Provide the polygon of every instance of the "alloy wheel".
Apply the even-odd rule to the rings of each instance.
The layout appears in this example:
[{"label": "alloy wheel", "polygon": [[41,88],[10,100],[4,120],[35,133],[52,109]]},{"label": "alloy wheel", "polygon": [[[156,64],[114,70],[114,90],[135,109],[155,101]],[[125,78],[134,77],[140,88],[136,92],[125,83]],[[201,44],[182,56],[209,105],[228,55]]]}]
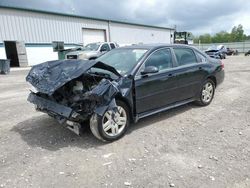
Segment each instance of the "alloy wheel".
[{"label": "alloy wheel", "polygon": [[127,116],[126,112],[124,108],[118,105],[117,110],[110,110],[104,113],[102,120],[102,126],[104,133],[108,135],[109,136],[113,137],[119,135],[124,129],[127,123]]},{"label": "alloy wheel", "polygon": [[212,99],[213,98],[214,88],[211,82],[207,82],[203,87],[202,92],[202,101],[206,103],[209,103]]}]

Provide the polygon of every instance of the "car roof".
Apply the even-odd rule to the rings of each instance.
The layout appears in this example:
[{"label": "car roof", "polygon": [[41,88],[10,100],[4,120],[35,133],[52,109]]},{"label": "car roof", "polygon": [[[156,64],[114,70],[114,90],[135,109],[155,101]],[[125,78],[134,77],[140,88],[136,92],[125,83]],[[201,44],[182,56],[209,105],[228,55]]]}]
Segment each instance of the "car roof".
[{"label": "car roof", "polygon": [[130,45],[122,47],[119,48],[132,49],[142,49],[153,50],[158,48],[167,47],[182,47],[195,48],[193,47],[188,45],[182,44],[168,44],[159,43],[155,44],[138,44]]},{"label": "car roof", "polygon": [[111,43],[116,43],[114,42],[93,42],[89,43],[86,45],[91,44],[102,44],[106,43],[110,44]]}]

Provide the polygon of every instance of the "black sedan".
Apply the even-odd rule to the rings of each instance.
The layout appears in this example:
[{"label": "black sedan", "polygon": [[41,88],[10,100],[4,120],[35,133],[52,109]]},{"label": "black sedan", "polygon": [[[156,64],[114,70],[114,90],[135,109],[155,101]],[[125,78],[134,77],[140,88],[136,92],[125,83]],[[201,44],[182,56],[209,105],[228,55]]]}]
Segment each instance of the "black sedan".
[{"label": "black sedan", "polygon": [[37,110],[44,112],[55,118],[61,123],[75,132],[79,134],[82,127],[89,125],[95,137],[103,141],[113,141],[122,137],[127,130],[130,124],[136,122],[140,119],[187,103],[194,102],[202,106],[210,104],[214,96],[215,89],[224,79],[224,64],[219,60],[211,58],[195,48],[184,45],[144,45],[140,46],[132,46],[115,49],[107,53],[95,60],[64,60],[47,62],[33,67],[26,78],[34,87],[36,91],[32,91],[27,100],[36,105]]}]

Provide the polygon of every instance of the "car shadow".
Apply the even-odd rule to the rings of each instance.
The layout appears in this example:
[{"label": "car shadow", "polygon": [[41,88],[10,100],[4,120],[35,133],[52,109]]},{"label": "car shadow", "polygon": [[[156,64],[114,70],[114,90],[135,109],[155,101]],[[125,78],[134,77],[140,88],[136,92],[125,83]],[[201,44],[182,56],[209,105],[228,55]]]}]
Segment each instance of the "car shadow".
[{"label": "car shadow", "polygon": [[60,124],[54,119],[45,114],[40,116],[34,117],[19,123],[12,128],[12,132],[13,131],[21,135],[21,138],[31,147],[40,147],[47,150],[55,151],[65,147],[69,147],[69,146],[81,148],[86,149],[101,146],[106,144],[98,140],[94,137],[89,129],[88,129],[82,133],[82,136],[79,136],[71,131]]},{"label": "car shadow", "polygon": [[[89,128],[79,136],[74,133],[61,125],[54,119],[45,114],[38,116],[34,117],[19,123],[12,128],[12,132],[13,131],[21,135],[21,138],[31,147],[40,147],[47,150],[55,151],[65,147],[74,146],[72,147],[77,147],[85,149],[104,146],[102,145],[113,144],[111,143],[104,143],[100,141],[94,137]],[[188,104],[170,110],[147,117],[141,120],[137,123],[132,125],[129,129],[127,134],[131,134],[134,131],[150,125],[163,120],[167,119],[179,114],[183,113],[188,110],[192,108],[196,108],[196,106],[192,104]]]}]

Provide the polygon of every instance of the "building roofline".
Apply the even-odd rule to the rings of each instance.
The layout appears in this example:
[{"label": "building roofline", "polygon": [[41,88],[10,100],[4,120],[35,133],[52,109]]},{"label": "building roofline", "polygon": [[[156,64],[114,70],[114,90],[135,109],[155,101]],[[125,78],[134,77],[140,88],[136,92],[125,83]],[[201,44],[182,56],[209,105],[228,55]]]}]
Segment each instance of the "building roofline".
[{"label": "building roofline", "polygon": [[160,29],[164,29],[175,30],[174,28],[159,26],[150,25],[137,23],[123,21],[107,19],[98,18],[83,16],[73,14],[65,13],[54,12],[50,11],[34,9],[21,7],[12,6],[4,5],[0,5],[0,8],[2,8],[16,10],[25,11],[41,13],[55,15],[61,16],[65,16],[79,18],[86,19],[90,19],[98,21],[113,22],[113,23],[126,24],[137,26],[147,27]]}]

